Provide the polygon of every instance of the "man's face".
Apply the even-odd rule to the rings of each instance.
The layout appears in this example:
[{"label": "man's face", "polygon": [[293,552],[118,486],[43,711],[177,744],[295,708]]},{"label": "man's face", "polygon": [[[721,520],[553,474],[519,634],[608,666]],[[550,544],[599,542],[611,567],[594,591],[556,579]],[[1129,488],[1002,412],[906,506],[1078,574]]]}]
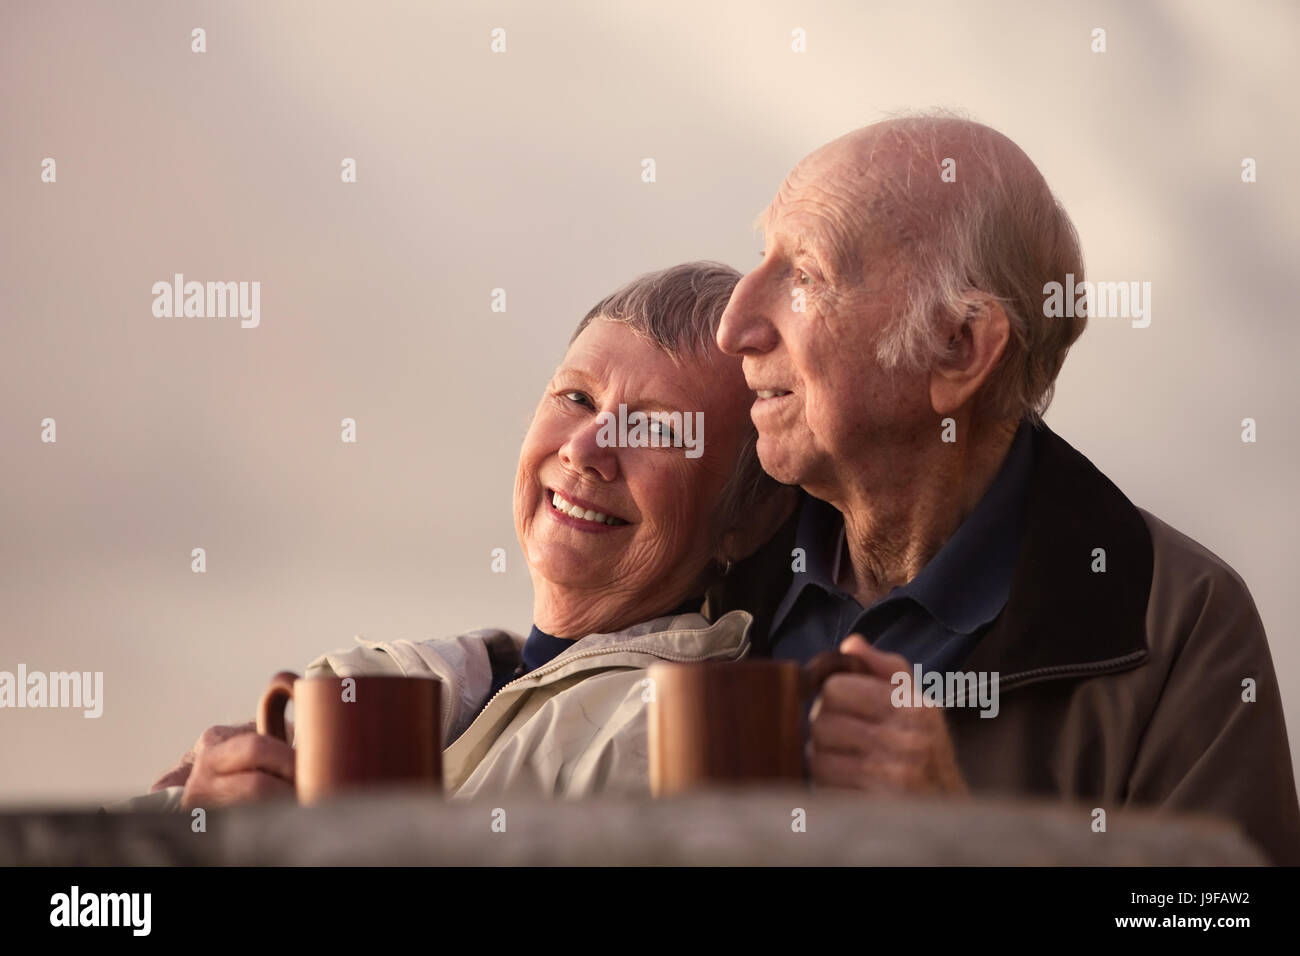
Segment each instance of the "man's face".
[{"label": "man's face", "polygon": [[765,470],[776,479],[833,498],[844,483],[846,463],[861,457],[864,448],[889,446],[915,438],[921,415],[930,409],[924,375],[886,373],[875,358],[879,335],[902,307],[900,251],[889,242],[894,223],[872,221],[874,188],[871,176],[836,159],[834,144],[805,159],[788,177],[765,214],[763,262],[739,282],[722,319],[717,341],[724,352],[742,356],[746,381],[757,394],[751,413],[759,434],[758,452]]}]

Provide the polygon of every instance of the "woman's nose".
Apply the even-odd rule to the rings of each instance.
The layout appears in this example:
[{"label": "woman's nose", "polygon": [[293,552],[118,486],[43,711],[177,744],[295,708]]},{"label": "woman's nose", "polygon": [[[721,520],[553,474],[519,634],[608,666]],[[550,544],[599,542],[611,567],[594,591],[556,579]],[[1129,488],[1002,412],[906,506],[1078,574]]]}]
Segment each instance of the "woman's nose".
[{"label": "woman's nose", "polygon": [[767,353],[776,346],[779,336],[768,316],[770,307],[766,300],[765,291],[767,284],[762,265],[739,280],[720,321],[716,337],[719,348],[725,353],[738,356]]},{"label": "woman's nose", "polygon": [[560,448],[559,453],[561,463],[575,473],[594,480],[613,481],[618,475],[618,449],[611,443],[607,443],[603,436],[615,430],[601,425],[610,412],[594,417],[583,425],[576,428]]}]

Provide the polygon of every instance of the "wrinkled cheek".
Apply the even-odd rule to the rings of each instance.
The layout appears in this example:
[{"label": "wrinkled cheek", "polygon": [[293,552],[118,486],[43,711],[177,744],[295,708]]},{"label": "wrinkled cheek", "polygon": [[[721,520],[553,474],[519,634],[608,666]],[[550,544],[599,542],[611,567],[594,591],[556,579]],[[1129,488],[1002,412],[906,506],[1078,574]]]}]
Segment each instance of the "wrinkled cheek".
[{"label": "wrinkled cheek", "polygon": [[538,499],[537,490],[534,484],[526,480],[519,480],[514,491],[513,507],[515,530],[522,546],[525,540],[526,535],[530,533],[537,521],[537,503]]},{"label": "wrinkled cheek", "polygon": [[852,419],[852,413],[847,403],[831,401],[816,397],[806,403],[800,417],[803,431],[830,440],[843,432]]},{"label": "wrinkled cheek", "polygon": [[671,545],[666,535],[656,529],[644,529],[619,557],[615,564],[617,568],[617,580],[625,583],[635,581],[651,581],[664,576],[671,561]]}]

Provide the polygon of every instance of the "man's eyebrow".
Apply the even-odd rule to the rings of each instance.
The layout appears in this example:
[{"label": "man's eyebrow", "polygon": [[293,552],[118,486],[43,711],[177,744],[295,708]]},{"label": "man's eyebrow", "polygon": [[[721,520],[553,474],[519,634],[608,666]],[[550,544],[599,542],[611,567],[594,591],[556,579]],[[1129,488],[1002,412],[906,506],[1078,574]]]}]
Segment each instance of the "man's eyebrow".
[{"label": "man's eyebrow", "polygon": [[811,231],[803,227],[792,233],[783,228],[771,233],[774,201],[755,219],[753,227],[767,238],[769,234],[777,238],[794,239],[793,255],[812,254],[824,262],[832,274],[842,277],[854,275],[860,266],[852,252],[842,243],[836,240],[840,237],[831,222],[827,223],[829,230]]},{"label": "man's eyebrow", "polygon": [[[835,255],[832,247],[825,242],[808,236],[805,232],[800,231],[793,234],[794,246],[792,254],[797,256],[807,253],[814,253],[827,260],[833,265],[838,265],[838,259]],[[773,234],[777,236],[790,236],[790,234],[783,231]],[[766,234],[766,230],[760,230]]]}]

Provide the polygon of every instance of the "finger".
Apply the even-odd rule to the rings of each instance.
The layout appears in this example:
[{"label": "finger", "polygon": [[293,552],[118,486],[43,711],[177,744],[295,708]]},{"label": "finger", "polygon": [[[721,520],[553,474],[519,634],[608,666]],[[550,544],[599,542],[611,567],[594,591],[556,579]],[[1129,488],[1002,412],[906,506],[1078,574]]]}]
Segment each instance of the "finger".
[{"label": "finger", "polygon": [[891,749],[897,745],[896,731],[886,725],[867,721],[835,712],[824,712],[810,722],[809,740],[813,750],[854,755],[867,755]]},{"label": "finger", "polygon": [[862,658],[871,668],[871,673],[888,681],[896,673],[900,671],[910,673],[911,665],[907,659],[901,655],[876,649],[859,634],[855,633],[846,638],[839,646],[840,652]]},{"label": "finger", "polygon": [[186,784],[192,770],[192,763],[185,763],[176,767],[160,776],[151,786],[149,792],[153,792],[170,786]]},{"label": "finger", "polygon": [[887,720],[895,709],[890,701],[891,685],[879,677],[846,673],[833,675],[826,681],[819,698],[819,705],[815,708],[817,716],[830,712],[878,722]]},{"label": "finger", "polygon": [[809,738],[810,752],[838,753],[851,756],[871,757],[881,764],[897,764],[920,772],[924,771],[930,759],[933,739],[925,730],[905,725],[869,722],[836,714],[829,714],[811,723]]},{"label": "finger", "polygon": [[875,757],[834,752],[815,751],[809,755],[809,770],[813,783],[819,788],[841,788],[876,793],[898,793],[908,790],[907,779],[910,769]]},{"label": "finger", "polygon": [[247,771],[232,774],[228,774],[215,778],[211,789],[216,805],[229,805],[239,803],[291,798],[297,796],[294,784],[274,775],[260,771]]},{"label": "finger", "polygon": [[191,780],[182,794],[181,807],[188,810],[197,807],[221,807],[272,799],[281,799],[296,796],[294,785],[275,776],[261,771],[248,771],[219,776],[203,775]]},{"label": "finger", "polygon": [[206,770],[218,774],[234,774],[246,771],[260,770],[278,776],[287,781],[294,781],[294,751],[286,742],[273,737],[250,733],[236,736],[212,748],[203,755]]},{"label": "finger", "polygon": [[240,725],[215,725],[208,728],[200,735],[192,752],[195,755],[213,747],[235,736],[248,733],[255,733],[256,729],[255,721]]}]

